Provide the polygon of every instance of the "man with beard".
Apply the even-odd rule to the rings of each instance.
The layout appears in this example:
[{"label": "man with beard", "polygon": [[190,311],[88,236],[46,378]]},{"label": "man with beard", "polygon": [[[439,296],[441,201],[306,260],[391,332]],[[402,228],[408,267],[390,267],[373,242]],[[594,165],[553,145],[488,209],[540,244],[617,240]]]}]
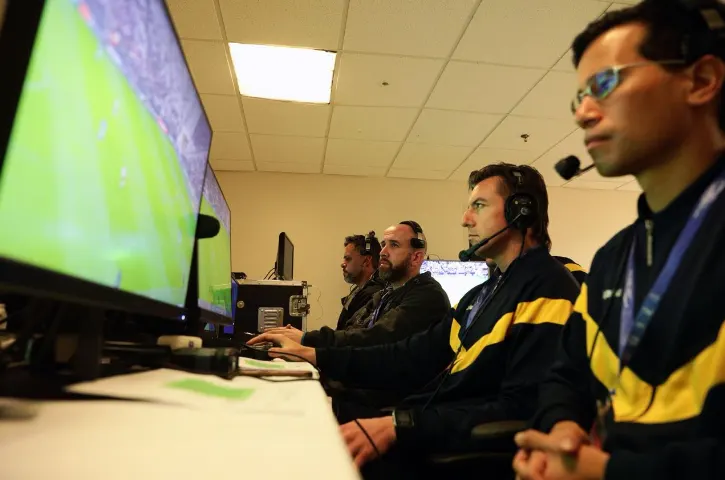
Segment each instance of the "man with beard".
[{"label": "man with beard", "polygon": [[345,282],[354,285],[350,293],[341,299],[342,305],[342,310],[338,319],[336,330],[344,330],[352,316],[360,309],[366,305],[373,295],[384,287],[384,282],[379,278],[378,271],[381,246],[373,230],[367,236],[355,235],[346,237],[344,244],[345,250],[341,266]]},{"label": "man with beard", "polygon": [[[355,461],[366,478],[451,478],[471,472],[456,472],[445,466],[434,469],[420,460],[428,452],[461,453],[482,447],[471,439],[472,428],[482,423],[531,419],[535,411],[539,382],[554,359],[562,327],[572,309],[580,287],[566,268],[548,253],[548,197],[544,180],[537,170],[527,165],[493,164],[471,173],[469,180],[469,203],[461,223],[468,231],[471,245],[490,239],[475,252],[479,258],[492,258],[501,273],[494,285],[485,282],[464,295],[453,314],[442,318],[427,330],[395,343],[365,348],[307,348],[281,335],[264,334],[255,341],[271,341],[277,346],[269,350],[271,356],[295,355],[315,364],[326,378],[363,388],[406,391],[409,395],[390,412],[369,410],[341,427],[341,432]],[[510,437],[495,447],[510,450]]]},{"label": "man with beard", "polygon": [[[428,272],[420,274],[420,270],[428,246],[419,223],[412,221],[404,221],[385,230],[381,244],[379,271],[380,279],[386,282],[386,287],[373,295],[366,305],[353,314],[344,330],[335,330],[324,326],[320,330],[304,332],[290,326],[268,330],[267,334],[280,334],[299,344],[314,348],[376,345],[398,341],[423,330],[445,317],[450,308],[448,297],[439,283]],[[258,343],[262,335],[251,340],[250,344]]]}]

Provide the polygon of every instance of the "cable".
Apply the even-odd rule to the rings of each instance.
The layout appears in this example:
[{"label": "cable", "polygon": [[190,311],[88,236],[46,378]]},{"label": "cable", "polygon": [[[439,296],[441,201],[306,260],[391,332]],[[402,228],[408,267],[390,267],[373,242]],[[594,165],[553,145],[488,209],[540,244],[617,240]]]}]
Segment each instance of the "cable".
[{"label": "cable", "polygon": [[360,429],[367,439],[373,448],[377,457],[377,458],[381,458],[381,454],[379,450],[374,442],[372,438],[366,430],[361,424],[358,419],[354,419],[354,421]]},{"label": "cable", "polygon": [[316,301],[320,308],[320,321],[324,320],[324,309],[322,304],[320,300],[321,298],[322,292],[321,288],[315,285],[310,285],[309,288],[314,288],[318,289],[319,292]]}]

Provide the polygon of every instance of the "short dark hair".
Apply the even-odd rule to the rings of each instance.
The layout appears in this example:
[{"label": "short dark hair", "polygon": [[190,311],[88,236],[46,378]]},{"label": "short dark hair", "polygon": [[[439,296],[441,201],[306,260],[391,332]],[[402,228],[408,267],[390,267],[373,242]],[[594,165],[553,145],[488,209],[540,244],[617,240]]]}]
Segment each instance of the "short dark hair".
[{"label": "short dark hair", "polygon": [[[379,260],[381,248],[380,243],[374,234],[374,232],[371,232],[370,239],[370,254],[366,254],[371,257],[373,269],[377,269],[379,265]],[[358,234],[345,237],[344,247],[350,244],[354,244],[356,251],[362,255],[365,249],[366,236]]]},{"label": "short dark hair", "polygon": [[[572,46],[574,67],[578,66],[587,48],[601,35],[616,27],[632,23],[641,23],[647,28],[647,32],[638,50],[643,57],[652,61],[675,60],[684,60],[684,65],[662,65],[662,68],[673,71],[687,67],[703,56],[711,54],[725,60],[725,45],[716,41],[699,12],[695,9],[688,9],[678,1],[646,0],[631,7],[613,11],[590,23],[574,40]],[[725,102],[721,94],[718,113],[718,119],[721,130],[725,130]]]},{"label": "short dark hair", "polygon": [[[529,193],[536,201],[538,210],[536,221],[531,228],[532,234],[536,240],[550,251],[552,243],[548,231],[549,220],[548,213],[548,195],[544,179],[536,168],[526,165],[515,165],[506,163],[490,164],[470,173],[468,181],[469,190],[473,190],[477,184],[489,178],[496,177],[500,179],[499,190],[502,196],[506,198],[515,192]],[[519,181],[513,171],[521,171],[520,187]]]}]

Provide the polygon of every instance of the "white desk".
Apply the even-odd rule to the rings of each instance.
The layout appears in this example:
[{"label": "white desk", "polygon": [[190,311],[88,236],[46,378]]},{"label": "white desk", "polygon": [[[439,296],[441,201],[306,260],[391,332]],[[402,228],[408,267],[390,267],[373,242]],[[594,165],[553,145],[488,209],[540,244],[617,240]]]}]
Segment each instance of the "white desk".
[{"label": "white desk", "polygon": [[[62,401],[42,402],[37,416],[31,420],[0,421],[0,469],[3,478],[18,480],[42,478],[83,480],[88,479],[179,479],[183,478],[246,479],[259,475],[266,479],[358,479],[359,475],[338,432],[338,427],[321,386],[314,381],[273,384],[256,378],[240,377],[230,382],[214,378],[167,370],[116,377],[82,385],[76,391],[124,389],[128,398],[153,397],[157,402],[107,401]],[[255,393],[243,401],[214,398],[183,390],[164,391],[169,382],[190,378],[203,379],[239,388],[253,388]]]}]

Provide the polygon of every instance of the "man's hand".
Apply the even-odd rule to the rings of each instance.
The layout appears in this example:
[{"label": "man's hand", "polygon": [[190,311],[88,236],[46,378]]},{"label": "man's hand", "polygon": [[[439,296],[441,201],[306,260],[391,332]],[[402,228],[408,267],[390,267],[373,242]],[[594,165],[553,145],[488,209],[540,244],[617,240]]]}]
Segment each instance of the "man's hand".
[{"label": "man's hand", "polygon": [[603,480],[609,455],[594,447],[588,446],[582,446],[576,454],[564,454],[552,452],[534,451],[530,453],[523,450],[519,451],[514,459],[513,466],[517,476],[517,480]]},{"label": "man's hand", "polygon": [[[354,421],[345,424],[340,427],[341,433],[345,441],[357,467],[360,468],[369,461],[375,459],[377,454],[370,442],[358,425]],[[395,428],[393,422],[392,416],[377,418],[358,420],[360,424],[368,434],[374,443],[380,455],[384,455],[390,448],[396,440]]]},{"label": "man's hand", "polygon": [[283,335],[268,333],[266,332],[250,340],[247,344],[251,345],[268,342],[272,342],[275,346],[267,351],[271,357],[281,357],[293,361],[305,360],[316,366],[316,349],[309,347],[305,347]]},{"label": "man's hand", "polygon": [[589,437],[585,431],[574,422],[568,421],[564,421],[556,424],[548,435],[534,430],[529,430],[519,433],[515,437],[515,442],[521,448],[527,450],[541,450],[549,452],[575,454],[582,445],[588,445],[590,442]]},{"label": "man's hand", "polygon": [[[277,335],[283,335],[296,343],[301,344],[302,342],[303,332],[295,328],[290,325],[286,325],[288,326],[282,327],[274,328],[266,330],[265,333],[269,333]],[[247,345],[252,345],[263,342],[263,340],[259,340],[261,335],[250,339]]]}]

